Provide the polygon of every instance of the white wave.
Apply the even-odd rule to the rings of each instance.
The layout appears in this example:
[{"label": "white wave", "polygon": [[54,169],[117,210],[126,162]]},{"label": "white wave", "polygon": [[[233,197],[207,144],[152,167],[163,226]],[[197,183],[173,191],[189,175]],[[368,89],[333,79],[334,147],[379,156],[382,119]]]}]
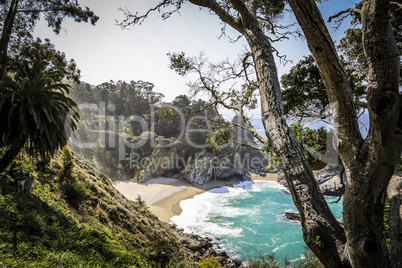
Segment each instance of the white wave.
[{"label": "white wave", "polygon": [[287,190],[288,189],[284,186],[275,181],[269,181],[255,180],[257,181],[253,181],[257,184],[264,185],[274,188],[283,190]]},{"label": "white wave", "polygon": [[[222,249],[234,256],[238,256],[242,258],[246,258],[246,253],[255,256],[257,250],[262,250],[268,252],[272,251],[281,254],[287,254],[288,250],[294,250],[294,246],[289,246],[298,243],[303,243],[300,236],[300,241],[296,241],[288,242],[287,235],[283,236],[283,231],[288,229],[282,227],[290,226],[289,235],[298,229],[293,226],[299,227],[301,223],[287,221],[283,216],[283,211],[295,211],[293,203],[291,199],[280,193],[287,188],[274,181],[255,181],[253,182],[240,183],[230,187],[225,187],[214,189],[181,202],[182,214],[171,219],[177,226],[183,228],[185,232],[189,233],[193,232],[199,235],[214,238],[220,238],[219,243]],[[253,248],[252,243],[255,243],[255,252],[248,251]],[[271,232],[279,232],[278,236]],[[293,258],[298,258],[299,256],[292,255]],[[254,199],[247,200],[250,196]],[[257,226],[255,231],[252,226]],[[265,236],[267,240],[262,240]]]},{"label": "white wave", "polygon": [[251,217],[258,214],[258,209],[247,207],[241,208],[231,207],[229,206],[233,200],[240,200],[249,198],[251,196],[250,191],[257,190],[265,186],[277,188],[283,188],[280,184],[270,181],[258,181],[258,186],[252,181],[246,181],[234,185],[234,187],[226,187],[216,188],[187,200],[181,201],[180,204],[182,211],[181,215],[173,217],[171,221],[180,227],[184,229],[185,232],[194,232],[205,235],[220,236],[226,235],[239,236],[243,230],[238,227],[234,227],[229,223],[219,222],[213,222],[217,219],[222,218],[235,218],[239,216],[249,215]]},{"label": "white wave", "polygon": [[297,244],[303,242],[301,241],[294,241],[292,242],[288,242],[283,244],[279,246],[274,248],[272,251],[272,252],[276,252],[276,251],[289,245]]},{"label": "white wave", "polygon": [[233,223],[216,222],[215,218],[222,217],[235,217],[246,213],[240,209],[228,208],[223,207],[229,201],[221,196],[211,192],[207,192],[202,194],[198,195],[191,199],[181,201],[180,204],[182,211],[181,215],[173,217],[171,221],[188,233],[195,232],[200,235],[218,237],[227,236],[231,236],[235,237],[240,235],[243,229],[236,227],[232,227]]},{"label": "white wave", "polygon": [[253,181],[244,181],[240,182],[236,184],[233,185],[233,188],[237,188],[250,189],[253,187],[254,183]]}]

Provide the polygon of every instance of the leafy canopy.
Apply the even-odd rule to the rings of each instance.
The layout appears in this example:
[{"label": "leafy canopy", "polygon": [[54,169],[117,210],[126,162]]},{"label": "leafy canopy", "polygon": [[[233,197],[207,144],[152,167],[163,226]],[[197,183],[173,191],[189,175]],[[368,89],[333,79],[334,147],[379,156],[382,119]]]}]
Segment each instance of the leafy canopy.
[{"label": "leafy canopy", "polygon": [[56,34],[60,33],[62,23],[65,18],[71,18],[78,22],[90,22],[94,25],[99,18],[88,7],[82,8],[77,0],[51,0],[47,1],[41,0],[5,0],[0,2],[0,23],[1,35],[0,42],[1,60],[0,69],[2,77],[10,71],[14,71],[19,69],[16,65],[25,60],[32,64],[35,59],[41,58],[48,63],[50,69],[54,70],[63,70],[67,79],[77,82],[79,81],[79,72],[74,61],[67,62],[64,53],[57,51],[47,38],[44,43],[39,39],[35,40],[32,35],[39,19],[44,19]]},{"label": "leafy canopy", "polygon": [[[285,115],[292,119],[300,121],[306,120],[315,121],[321,120],[327,122],[328,122],[332,115],[330,110],[329,103],[325,87],[316,64],[312,56],[306,57],[293,67],[289,72],[281,77],[281,82],[283,89],[283,95],[284,111]],[[358,75],[361,74],[349,64],[343,60],[346,72],[349,78],[349,82],[355,99],[356,107],[358,110],[365,105],[361,100],[365,96],[367,89],[364,82],[366,77]]]}]

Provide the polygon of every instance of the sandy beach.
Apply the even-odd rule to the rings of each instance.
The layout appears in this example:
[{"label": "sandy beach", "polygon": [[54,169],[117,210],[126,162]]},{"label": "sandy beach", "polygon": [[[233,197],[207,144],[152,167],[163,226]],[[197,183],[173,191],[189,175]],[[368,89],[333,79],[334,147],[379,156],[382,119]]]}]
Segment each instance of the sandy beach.
[{"label": "sandy beach", "polygon": [[[170,220],[173,216],[180,215],[181,211],[180,205],[180,201],[192,198],[194,196],[215,188],[226,186],[231,186],[232,182],[218,181],[211,181],[203,185],[195,186],[185,182],[180,181],[176,179],[166,178],[156,178],[150,180],[145,183],[135,183],[127,181],[114,181],[113,183],[114,187],[126,197],[131,200],[136,200],[139,194],[146,203],[151,212],[158,216],[159,219],[166,222],[170,222]],[[260,176],[252,173],[252,180],[260,180],[277,181],[277,174],[266,174],[266,176]]]}]

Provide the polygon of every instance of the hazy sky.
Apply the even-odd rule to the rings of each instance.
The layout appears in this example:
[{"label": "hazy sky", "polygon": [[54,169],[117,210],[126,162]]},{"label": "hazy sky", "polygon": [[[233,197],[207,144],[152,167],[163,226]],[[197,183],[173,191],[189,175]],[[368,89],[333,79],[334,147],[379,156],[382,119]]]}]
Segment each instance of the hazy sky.
[{"label": "hazy sky", "polygon": [[[145,10],[158,2],[158,0],[112,0],[80,0],[81,5],[90,7],[100,18],[95,27],[87,23],[76,23],[71,20],[66,20],[63,24],[63,31],[56,36],[44,22],[39,22],[36,30],[35,35],[41,38],[49,38],[58,50],[65,52],[67,57],[75,59],[82,73],[82,80],[91,84],[95,85],[112,80],[137,80],[142,80],[151,82],[155,84],[155,91],[162,92],[165,96],[165,101],[170,101],[176,96],[187,92],[186,82],[189,78],[182,78],[173,71],[168,68],[167,52],[184,52],[188,55],[198,55],[202,50],[208,58],[216,61],[228,58],[233,59],[245,49],[246,45],[244,38],[240,39],[237,43],[230,43],[227,38],[218,39],[221,33],[222,25],[217,17],[209,14],[205,9],[201,10],[190,3],[186,3],[179,14],[175,14],[169,19],[164,21],[155,13],[140,26],[133,26],[128,30],[123,30],[116,24],[115,20],[121,21],[124,17],[119,8],[126,8],[132,12]],[[309,52],[304,40],[291,40],[275,45],[278,49],[296,63]],[[336,0],[320,6],[325,20],[331,15],[348,7],[353,7],[356,1],[348,0]],[[279,73],[280,75],[289,70],[291,63],[284,66],[278,64]],[[329,28],[335,39],[342,35],[344,30],[339,30],[335,32]],[[228,30],[229,35],[235,39],[238,35],[232,30]],[[286,15],[285,21],[294,21],[293,15]],[[346,22],[344,28],[349,26]]]}]

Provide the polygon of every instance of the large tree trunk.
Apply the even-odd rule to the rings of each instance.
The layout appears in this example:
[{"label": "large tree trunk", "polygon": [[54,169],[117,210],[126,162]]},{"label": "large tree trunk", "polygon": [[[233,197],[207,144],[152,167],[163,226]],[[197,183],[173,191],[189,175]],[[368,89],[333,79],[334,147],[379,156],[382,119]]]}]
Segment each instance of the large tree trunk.
[{"label": "large tree trunk", "polygon": [[342,267],[348,265],[342,260],[343,252],[343,247],[346,241],[343,229],[334,217],[318,187],[317,183],[301,148],[293,136],[283,117],[282,104],[280,86],[271,47],[268,39],[257,25],[256,20],[247,25],[244,34],[248,42],[253,53],[259,85],[262,108],[262,118],[267,135],[270,140],[276,154],[279,158],[286,177],[289,189],[291,191],[294,202],[300,213],[303,232],[303,237],[305,242],[327,267]]},{"label": "large tree trunk", "polygon": [[391,246],[391,267],[402,267],[402,177],[398,176],[394,176],[391,180],[388,187],[388,196],[390,207],[390,217],[389,221]]},{"label": "large tree trunk", "polygon": [[368,98],[370,117],[370,127],[368,137],[364,140],[358,131],[356,116],[346,75],[340,63],[333,43],[319,11],[313,0],[290,0],[290,4],[305,35],[310,49],[316,61],[327,90],[334,116],[334,127],[336,138],[336,147],[345,166],[348,182],[344,199],[344,225],[347,242],[347,253],[350,264],[354,267],[390,267],[389,255],[385,241],[383,213],[387,186],[401,153],[401,130],[397,123],[400,118],[400,99],[398,86],[399,74],[399,58],[389,19],[389,1],[373,0],[364,1],[362,11],[363,33],[364,47],[369,65],[369,84]]},{"label": "large tree trunk", "polygon": [[8,51],[8,47],[11,35],[12,30],[14,23],[19,2],[19,0],[12,0],[6,18],[5,16],[5,21],[3,22],[3,26],[2,33],[0,39],[0,80],[2,80],[5,74],[6,69],[7,65],[8,55],[7,56]]}]

